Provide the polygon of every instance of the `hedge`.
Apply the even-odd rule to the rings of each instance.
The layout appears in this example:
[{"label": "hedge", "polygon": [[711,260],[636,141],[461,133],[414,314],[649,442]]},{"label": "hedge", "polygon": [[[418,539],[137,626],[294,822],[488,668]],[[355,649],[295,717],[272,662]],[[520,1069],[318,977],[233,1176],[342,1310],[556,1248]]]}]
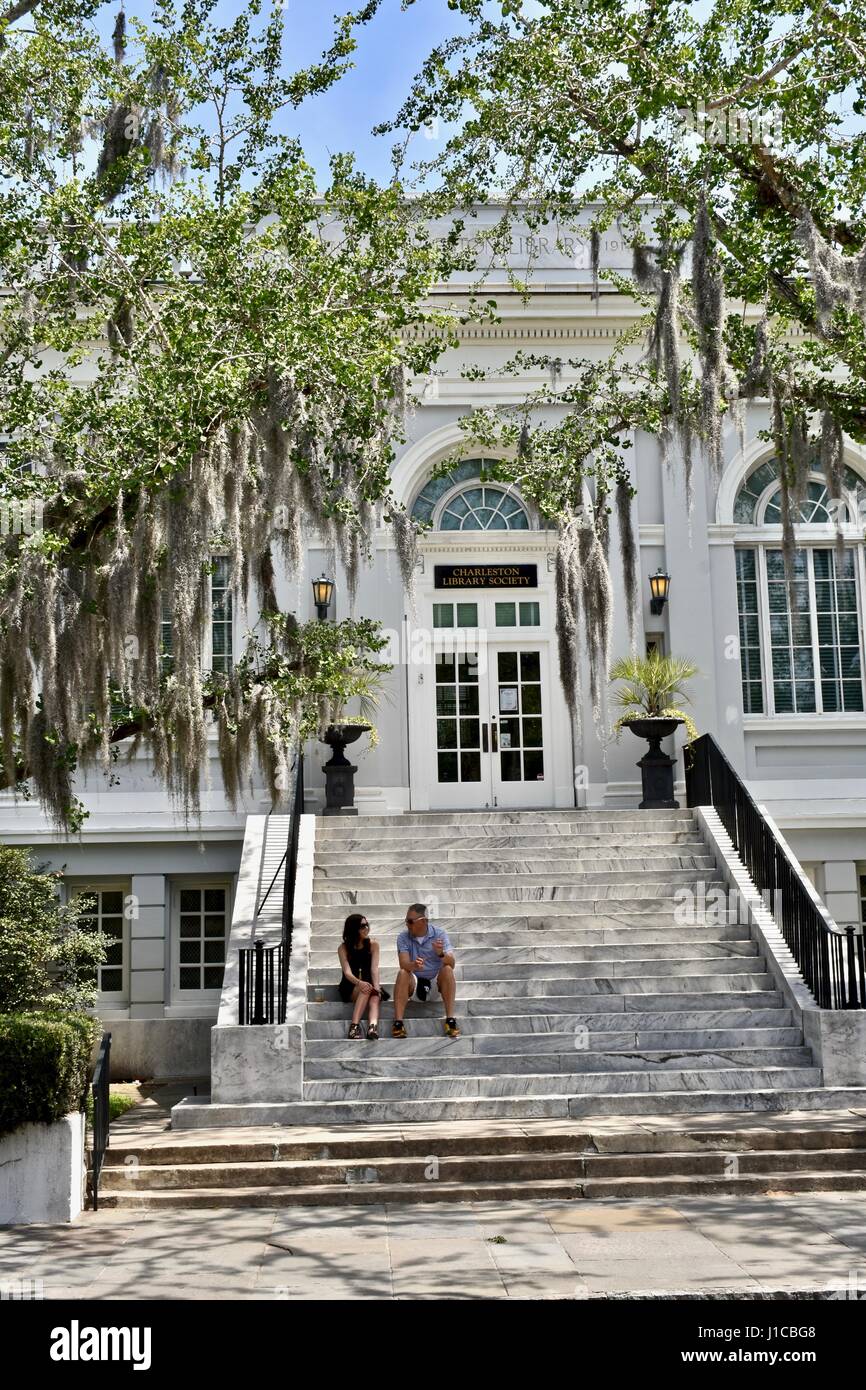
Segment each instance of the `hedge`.
[{"label": "hedge", "polygon": [[77,1013],[35,1013],[0,1014],[0,1135],[9,1133],[27,1122],[49,1123],[58,1120],[71,1111],[81,1110],[91,1073],[93,1046],[101,1031],[100,1021],[88,1015]]}]

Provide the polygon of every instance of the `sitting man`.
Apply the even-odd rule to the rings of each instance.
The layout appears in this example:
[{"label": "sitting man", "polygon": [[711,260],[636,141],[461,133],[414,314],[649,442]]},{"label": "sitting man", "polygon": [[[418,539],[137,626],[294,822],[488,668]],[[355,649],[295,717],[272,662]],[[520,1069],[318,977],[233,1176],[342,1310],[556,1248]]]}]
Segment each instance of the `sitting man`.
[{"label": "sitting man", "polygon": [[453,1014],[456,986],[454,971],[454,958],[447,933],[428,922],[426,905],[414,902],[407,910],[404,930],[396,940],[400,969],[394,988],[394,1021],[392,1027],[392,1037],[404,1038],[408,1035],[402,1018],[407,1001],[414,995],[421,1003],[427,1000],[434,978],[444,1004],[445,1016],[444,1031],[449,1038],[460,1037],[460,1031]]}]

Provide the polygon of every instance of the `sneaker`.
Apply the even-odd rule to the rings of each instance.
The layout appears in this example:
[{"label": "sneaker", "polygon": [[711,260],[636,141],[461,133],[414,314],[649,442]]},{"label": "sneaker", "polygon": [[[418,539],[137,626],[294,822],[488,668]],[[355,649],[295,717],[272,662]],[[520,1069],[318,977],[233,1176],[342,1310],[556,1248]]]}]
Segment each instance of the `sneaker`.
[{"label": "sneaker", "polygon": [[379,1036],[377,1025],[371,1023],[368,1027],[366,1036],[367,1040],[374,1041],[378,1040]]},{"label": "sneaker", "polygon": [[392,1025],[391,1034],[393,1038],[407,1038],[407,1033],[404,1024],[402,1020],[395,1020]]},{"label": "sneaker", "polygon": [[348,1039],[355,1040],[362,1038],[362,1030],[360,1024],[352,1024],[348,1031]]},{"label": "sneaker", "polygon": [[446,1018],[444,1024],[444,1030],[446,1035],[450,1038],[458,1038],[460,1035],[460,1030],[455,1018]]},{"label": "sneaker", "polygon": [[429,996],[432,985],[432,981],[424,978],[417,978],[417,982],[414,997],[419,1003],[425,1003]]}]

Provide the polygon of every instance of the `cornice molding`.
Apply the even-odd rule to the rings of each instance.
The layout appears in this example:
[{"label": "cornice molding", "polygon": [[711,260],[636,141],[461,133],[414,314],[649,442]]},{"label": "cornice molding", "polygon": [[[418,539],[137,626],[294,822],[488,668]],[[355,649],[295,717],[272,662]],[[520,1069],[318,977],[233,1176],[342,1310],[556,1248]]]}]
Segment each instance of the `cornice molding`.
[{"label": "cornice molding", "polygon": [[644,523],[639,525],[638,532],[640,546],[662,545],[665,543],[665,528],[664,523]]},{"label": "cornice molding", "polygon": [[[495,343],[522,341],[567,341],[610,340],[620,338],[628,329],[629,325],[567,324],[553,326],[543,325],[528,325],[517,322],[513,326],[495,325],[464,325],[459,327],[457,334],[460,343]],[[409,330],[406,336],[417,341],[446,336],[445,331],[423,325]]]}]

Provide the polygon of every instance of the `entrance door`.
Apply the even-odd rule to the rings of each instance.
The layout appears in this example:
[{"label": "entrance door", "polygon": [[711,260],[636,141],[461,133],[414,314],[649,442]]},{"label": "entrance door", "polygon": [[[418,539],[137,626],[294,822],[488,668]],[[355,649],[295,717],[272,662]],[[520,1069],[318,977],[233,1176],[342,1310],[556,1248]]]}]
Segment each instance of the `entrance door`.
[{"label": "entrance door", "polygon": [[552,804],[551,774],[545,742],[549,727],[547,644],[528,643],[436,652],[434,661],[435,683],[435,787],[431,787],[431,804],[442,808],[529,807]]},{"label": "entrance door", "polygon": [[431,804],[445,808],[478,808],[492,805],[491,768],[489,749],[488,683],[486,665],[474,647],[436,651],[434,661],[435,683],[435,787],[431,787]]},{"label": "entrance door", "polygon": [[490,739],[494,804],[500,807],[522,807],[551,805],[551,771],[547,764],[546,738],[550,725],[547,684],[547,647],[521,646],[493,648],[489,665]]}]

